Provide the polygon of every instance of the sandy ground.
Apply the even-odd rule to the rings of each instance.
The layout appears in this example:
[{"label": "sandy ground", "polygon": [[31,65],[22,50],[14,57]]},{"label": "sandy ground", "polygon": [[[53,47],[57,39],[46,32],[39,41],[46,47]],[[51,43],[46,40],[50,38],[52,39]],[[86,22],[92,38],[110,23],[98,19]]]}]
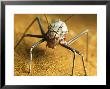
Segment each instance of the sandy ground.
[{"label": "sandy ground", "polygon": [[[30,48],[32,44],[40,40],[39,38],[33,38],[27,37],[25,38],[24,38],[14,51],[14,75],[17,76],[70,76],[72,71],[72,69],[73,53],[67,49],[64,48],[59,45],[56,46],[56,49],[53,49],[46,47],[46,42],[45,42],[41,44],[33,50],[33,51],[32,72],[29,74],[28,75],[30,58],[29,54]],[[69,32],[67,35],[66,41],[67,40],[68,40],[75,36],[79,33],[82,32],[87,29],[89,30],[88,47],[88,62],[85,61],[85,65],[88,77],[89,76],[96,76],[97,74],[97,17],[95,14],[91,15],[80,15],[74,14],[71,19],[70,19],[66,22]],[[32,15],[26,14],[15,14],[14,19],[14,44],[15,46],[20,39],[23,34],[23,33],[35,17],[40,17],[45,33],[48,29],[47,30],[48,23],[47,25],[46,19],[44,15],[30,14]],[[81,37],[77,40],[77,41],[72,44],[71,47],[75,48],[85,55],[84,56],[86,59],[86,35]],[[83,76],[84,74],[81,58],[80,56],[76,55],[74,73],[73,71],[73,76]],[[48,14],[47,17],[49,22],[51,22],[56,19],[61,19],[59,20],[65,21],[70,15],[54,15]],[[37,21],[32,25],[32,26],[27,33],[32,34],[41,34],[40,31]]]}]

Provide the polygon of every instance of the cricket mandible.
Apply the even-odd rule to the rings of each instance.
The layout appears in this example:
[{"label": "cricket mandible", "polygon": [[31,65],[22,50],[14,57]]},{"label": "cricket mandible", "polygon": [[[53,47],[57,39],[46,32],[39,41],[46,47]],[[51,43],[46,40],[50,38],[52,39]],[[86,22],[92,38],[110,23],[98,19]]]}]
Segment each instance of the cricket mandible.
[{"label": "cricket mandible", "polygon": [[[76,49],[69,46],[70,45],[76,41],[77,39],[83,35],[87,35],[87,43],[86,48],[87,46],[86,53],[86,60],[87,62],[88,50],[88,30],[86,30],[80,33],[74,37],[67,41],[65,40],[66,38],[67,32],[68,34],[68,29],[66,23],[66,21],[70,19],[73,16],[68,17],[65,21],[61,21],[60,19],[53,21],[55,22],[49,23],[46,15],[44,15],[46,19],[48,26],[48,30],[46,33],[42,26],[42,24],[39,17],[36,17],[27,28],[23,34],[21,38],[15,46],[14,49],[18,48],[17,47],[23,39],[25,37],[31,37],[38,38],[42,38],[41,40],[33,44],[30,49],[30,58],[29,69],[29,73],[31,72],[32,68],[31,69],[32,63],[33,53],[32,53],[34,48],[37,47],[37,46],[45,41],[47,42],[46,46],[50,48],[54,49],[58,44],[67,49],[71,51],[72,53],[73,51],[74,56],[73,54],[73,59],[72,63],[73,61],[72,71],[70,76],[73,76],[74,65],[75,55],[77,54],[81,57],[82,65],[83,63],[84,76],[87,76],[87,72],[85,67],[84,58],[83,54],[79,51]],[[39,25],[40,29],[42,35],[38,35],[26,34],[26,33],[35,21],[37,21]]]}]

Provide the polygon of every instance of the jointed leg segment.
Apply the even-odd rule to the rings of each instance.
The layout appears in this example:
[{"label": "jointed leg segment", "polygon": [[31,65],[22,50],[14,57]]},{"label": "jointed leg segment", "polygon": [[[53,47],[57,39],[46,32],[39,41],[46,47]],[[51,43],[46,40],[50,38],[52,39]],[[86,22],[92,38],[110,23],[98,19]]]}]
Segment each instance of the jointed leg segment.
[{"label": "jointed leg segment", "polygon": [[40,20],[37,16],[36,19],[39,25],[41,33],[43,34],[41,35],[45,35],[45,33]]},{"label": "jointed leg segment", "polygon": [[77,55],[81,56],[82,62],[83,64],[84,74],[85,72],[84,76],[88,76],[87,75],[84,62],[84,58],[82,54],[78,51],[76,49],[72,48],[65,44],[62,44],[60,45],[70,50],[74,53],[73,62],[72,72],[71,77],[73,74],[74,66],[75,54],[79,54]]},{"label": "jointed leg segment", "polygon": [[39,38],[43,38],[43,36],[41,35],[35,35],[29,34],[25,34],[24,37],[32,37]]},{"label": "jointed leg segment", "polygon": [[88,30],[86,30],[82,32],[77,35],[68,41],[67,42],[67,43],[65,44],[70,45],[75,42],[78,38],[84,35],[86,35],[87,36],[86,49],[86,61],[88,61],[88,34]]},{"label": "jointed leg segment", "polygon": [[74,66],[75,57],[75,53],[74,51],[73,63],[72,72],[71,76],[73,76]]},{"label": "jointed leg segment", "polygon": [[30,59],[29,70],[29,74],[31,72],[31,68],[32,58],[32,53],[33,49],[46,40],[43,39],[38,42],[32,45],[30,51]]},{"label": "jointed leg segment", "polygon": [[73,74],[74,66],[75,54],[78,54],[81,58],[83,66],[84,71],[85,75],[84,73],[85,77],[87,75],[84,62],[84,56],[77,50],[69,46],[71,44],[74,42],[80,37],[85,34],[87,35],[87,42],[86,47],[87,45],[86,54],[86,60],[87,62],[88,50],[88,30],[85,30],[85,31],[79,34],[71,39],[65,43],[64,43],[60,45],[70,50],[74,53],[73,62],[72,73],[71,77]]},{"label": "jointed leg segment", "polygon": [[[32,37],[43,38],[43,37],[45,33],[43,29],[42,25],[39,18],[37,16],[30,24],[26,29],[23,34],[19,41],[17,43],[15,47],[13,48],[16,49],[17,47],[23,39],[25,37]],[[42,34],[42,36],[38,35],[36,35],[26,34],[26,33],[30,28],[37,19],[40,29],[40,30]]]}]

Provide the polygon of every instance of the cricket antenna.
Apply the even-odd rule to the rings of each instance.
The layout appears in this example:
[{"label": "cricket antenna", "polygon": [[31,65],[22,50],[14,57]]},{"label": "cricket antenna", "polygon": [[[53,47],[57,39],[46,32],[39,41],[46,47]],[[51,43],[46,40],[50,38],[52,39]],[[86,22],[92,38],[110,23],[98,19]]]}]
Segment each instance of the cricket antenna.
[{"label": "cricket antenna", "polygon": [[72,15],[68,17],[64,22],[66,22],[74,15]]},{"label": "cricket antenna", "polygon": [[49,27],[50,22],[49,24],[49,22],[45,13],[44,15],[46,19],[46,21]]}]

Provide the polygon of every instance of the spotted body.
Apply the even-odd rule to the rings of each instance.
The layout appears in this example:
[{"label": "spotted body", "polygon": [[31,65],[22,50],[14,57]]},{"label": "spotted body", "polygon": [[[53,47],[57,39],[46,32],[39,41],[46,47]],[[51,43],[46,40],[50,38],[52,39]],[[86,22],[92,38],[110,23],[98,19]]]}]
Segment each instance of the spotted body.
[{"label": "spotted body", "polygon": [[56,45],[60,42],[64,42],[64,41],[66,37],[65,37],[68,32],[67,26],[66,25],[63,21],[59,20],[55,21],[49,25],[48,30],[46,34],[47,40],[47,46],[51,48],[55,48]]}]

